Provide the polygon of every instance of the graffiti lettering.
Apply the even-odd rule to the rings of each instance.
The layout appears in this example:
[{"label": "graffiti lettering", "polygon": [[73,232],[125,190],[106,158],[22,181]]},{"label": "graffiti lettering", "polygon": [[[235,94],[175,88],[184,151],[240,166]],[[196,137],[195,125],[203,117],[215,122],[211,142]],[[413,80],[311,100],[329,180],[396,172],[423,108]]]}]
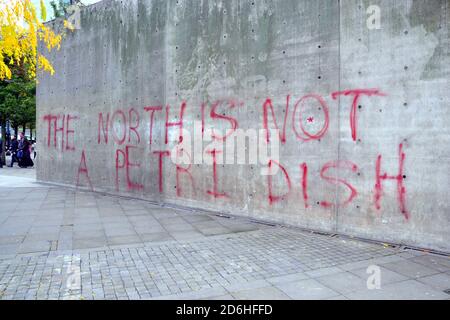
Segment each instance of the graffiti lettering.
[{"label": "graffiti lettering", "polygon": [[404,185],[404,180],[406,177],[404,174],[404,168],[405,154],[403,151],[403,144],[399,144],[399,169],[398,174],[390,177],[387,173],[381,174],[381,164],[382,156],[378,155],[375,168],[376,172],[375,176],[376,180],[374,194],[375,206],[377,210],[381,210],[381,198],[383,194],[383,188],[382,181],[387,180],[393,180],[397,181],[397,196],[401,212],[408,221],[410,215],[406,207],[406,189]]}]

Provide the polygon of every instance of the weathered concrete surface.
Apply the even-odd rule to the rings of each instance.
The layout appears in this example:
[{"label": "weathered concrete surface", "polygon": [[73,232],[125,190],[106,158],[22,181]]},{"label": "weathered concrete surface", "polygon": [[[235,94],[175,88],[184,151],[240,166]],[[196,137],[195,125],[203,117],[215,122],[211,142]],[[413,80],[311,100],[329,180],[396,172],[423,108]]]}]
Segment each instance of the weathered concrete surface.
[{"label": "weathered concrete surface", "polygon": [[[38,136],[40,147],[38,179],[183,206],[212,210],[332,232],[450,251],[450,161],[450,116],[447,111],[450,99],[449,1],[297,1],[105,1],[89,7],[81,13],[80,29],[67,37],[60,51],[50,55],[56,71],[54,76],[41,75],[38,90]],[[168,126],[169,144],[165,143],[166,105],[170,105],[168,123],[179,121],[182,101],[187,102],[182,126],[193,135],[194,121],[201,121],[203,103],[205,128],[228,129],[233,124],[242,129],[264,129],[264,104],[267,98],[272,99],[274,114],[281,130],[286,113],[286,143],[280,143],[279,160],[291,182],[290,194],[286,177],[281,169],[271,180],[260,172],[268,163],[240,165],[218,164],[215,190],[212,164],[194,164],[189,168],[192,180],[185,171],[179,170],[169,157],[163,157],[160,167],[158,151],[172,150],[178,138],[179,126]],[[367,7],[377,4],[381,10],[381,29],[369,29]],[[339,91],[364,89],[355,105],[356,128],[353,137],[350,128],[351,107],[357,91],[339,95]],[[162,106],[162,110],[153,112],[154,122],[151,132],[149,106]],[[111,118],[107,144],[105,138],[107,113]],[[274,128],[272,113],[268,107],[268,127]],[[223,101],[211,116],[212,104]],[[125,158],[127,144],[129,153],[128,171]],[[297,102],[306,95],[304,109]],[[270,144],[277,140],[277,135],[270,135]],[[205,162],[212,156],[205,153]],[[268,194],[271,182],[273,195]]]}]

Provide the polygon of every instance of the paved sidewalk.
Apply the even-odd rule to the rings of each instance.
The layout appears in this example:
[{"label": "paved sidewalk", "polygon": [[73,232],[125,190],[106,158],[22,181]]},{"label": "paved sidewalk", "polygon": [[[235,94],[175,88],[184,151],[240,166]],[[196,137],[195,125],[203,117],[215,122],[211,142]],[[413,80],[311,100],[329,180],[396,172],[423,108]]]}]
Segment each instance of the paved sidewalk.
[{"label": "paved sidewalk", "polygon": [[[321,235],[290,228],[263,225],[244,219],[223,217],[203,212],[181,210],[153,205],[148,202],[41,185],[34,182],[34,170],[2,168],[0,172],[0,299],[450,299],[450,295],[444,292],[450,288],[450,261],[449,257],[341,238]],[[373,270],[380,271],[380,289],[368,289],[368,284],[377,284],[368,280]]]}]

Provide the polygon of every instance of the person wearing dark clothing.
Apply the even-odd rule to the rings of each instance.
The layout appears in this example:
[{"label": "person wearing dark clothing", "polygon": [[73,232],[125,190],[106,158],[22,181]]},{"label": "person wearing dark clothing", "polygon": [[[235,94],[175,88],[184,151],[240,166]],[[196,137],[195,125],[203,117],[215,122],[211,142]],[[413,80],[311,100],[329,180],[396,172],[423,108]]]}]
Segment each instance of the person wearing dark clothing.
[{"label": "person wearing dark clothing", "polygon": [[3,145],[2,138],[0,138],[0,168],[3,168],[3,161],[1,156],[3,152]]},{"label": "person wearing dark clothing", "polygon": [[10,151],[11,153],[11,162],[10,167],[13,167],[14,162],[16,162],[18,163],[19,161],[17,157],[17,153],[19,146],[19,144],[16,138],[14,136],[11,141]]},{"label": "person wearing dark clothing", "polygon": [[20,150],[22,149],[25,136],[24,137],[24,133],[20,133],[19,135],[18,148]]},{"label": "person wearing dark clothing", "polygon": [[27,139],[25,136],[22,140],[22,148],[18,151],[20,152],[21,150],[21,155],[17,158],[19,158],[19,167],[23,168],[32,167],[34,166],[34,163],[31,158],[30,154],[31,144]]}]

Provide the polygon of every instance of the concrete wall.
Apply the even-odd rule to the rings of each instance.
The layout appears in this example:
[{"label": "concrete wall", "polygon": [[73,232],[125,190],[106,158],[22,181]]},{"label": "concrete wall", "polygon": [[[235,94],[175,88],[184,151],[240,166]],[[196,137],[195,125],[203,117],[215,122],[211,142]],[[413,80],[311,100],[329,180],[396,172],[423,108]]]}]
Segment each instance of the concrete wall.
[{"label": "concrete wall", "polygon": [[[49,55],[57,73],[53,76],[41,75],[38,89],[38,130],[39,144],[38,179],[193,208],[200,208],[331,232],[442,250],[450,252],[450,108],[449,0],[412,1],[369,0],[197,1],[133,0],[129,1],[103,1],[82,11],[79,29],[69,35],[58,52]],[[179,126],[168,126],[169,143],[165,144],[166,106],[170,105],[168,123],[179,122],[182,102],[187,102],[182,119],[183,128],[193,135],[194,122],[216,130],[233,128],[260,130],[264,128],[264,104],[269,97],[272,101],[274,114],[281,130],[286,116],[285,141],[279,141],[279,161],[271,163],[271,170],[280,169],[272,176],[262,175],[260,170],[268,167],[268,158],[257,164],[217,164],[215,176],[209,142],[203,142],[205,163],[191,165],[186,173],[164,155],[159,162],[159,151],[172,150],[178,141]],[[372,12],[365,12],[372,4],[380,7],[381,29],[373,28]],[[275,129],[271,109],[267,108],[267,127]],[[161,106],[153,115],[152,139],[150,143],[151,106]],[[276,134],[270,134],[269,146],[280,140]],[[110,118],[106,144],[105,138],[108,113]],[[265,138],[258,141],[259,147],[268,142]],[[351,117],[356,127],[352,136]]]}]

